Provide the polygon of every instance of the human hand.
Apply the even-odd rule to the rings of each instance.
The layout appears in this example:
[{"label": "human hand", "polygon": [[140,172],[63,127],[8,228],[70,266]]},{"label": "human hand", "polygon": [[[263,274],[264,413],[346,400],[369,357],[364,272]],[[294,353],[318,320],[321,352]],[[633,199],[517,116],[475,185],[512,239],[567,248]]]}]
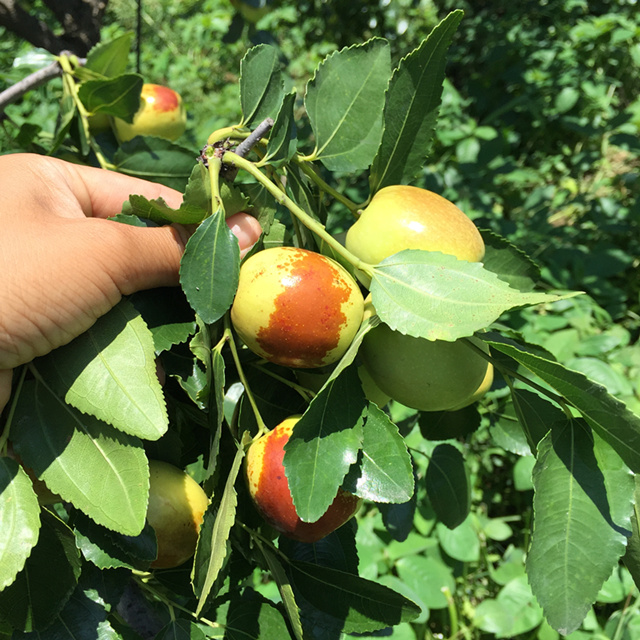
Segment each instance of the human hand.
[{"label": "human hand", "polygon": [[[150,228],[136,227],[105,220],[119,212],[130,194],[140,194],[149,199],[162,197],[170,207],[178,207],[183,199],[179,192],[161,185],[116,173],[32,154],[0,155],[0,381],[0,413],[10,397],[12,369],[69,342],[92,326],[95,321],[118,303],[122,296],[144,289],[178,284],[180,261],[189,233],[179,225]],[[242,255],[255,243],[261,232],[259,222],[247,214],[237,214],[226,221],[238,239]]]}]

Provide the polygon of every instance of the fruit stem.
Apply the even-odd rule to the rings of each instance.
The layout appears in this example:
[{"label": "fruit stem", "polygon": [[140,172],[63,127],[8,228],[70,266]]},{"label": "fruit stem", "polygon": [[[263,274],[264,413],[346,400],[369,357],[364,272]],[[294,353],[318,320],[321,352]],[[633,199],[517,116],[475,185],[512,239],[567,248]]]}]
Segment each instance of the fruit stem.
[{"label": "fruit stem", "polygon": [[294,382],[283,377],[258,364],[254,364],[253,366],[260,371],[271,378],[280,382],[294,390],[307,402],[311,400],[315,397],[315,393]]},{"label": "fruit stem", "polygon": [[232,138],[239,139],[244,139],[250,135],[250,132],[241,130],[237,124],[233,126],[227,127],[215,131],[211,133],[207,141],[207,145],[214,145]]},{"label": "fruit stem", "polygon": [[349,251],[337,240],[327,232],[324,226],[307,213],[270,180],[251,162],[232,152],[225,152],[222,158],[222,162],[244,170],[254,177],[275,198],[277,202],[285,206],[301,223],[327,243],[337,254],[341,256],[356,268],[373,278],[374,272],[372,267],[362,261]]},{"label": "fruit stem", "polygon": [[293,160],[300,168],[318,187],[326,192],[332,197],[337,200],[349,209],[349,211],[355,215],[360,207],[329,184],[320,176],[312,165],[301,156],[294,156]]},{"label": "fruit stem", "polygon": [[[87,139],[88,143],[95,155],[101,168],[114,170],[115,166],[106,160],[100,148],[95,142],[89,128],[89,114],[83,104],[78,95],[78,86],[74,80],[74,70],[71,63],[71,57],[67,55],[60,55],[57,59],[58,63],[63,71],[62,78],[63,84],[68,91],[80,116],[82,128]],[[77,58],[73,55],[73,59],[77,62]]]},{"label": "fruit stem", "polygon": [[209,159],[208,166],[208,172],[210,181],[212,205],[212,213],[221,208],[223,215],[224,213],[224,204],[220,194],[220,187],[219,180],[222,163],[220,158],[215,154]]},{"label": "fruit stem", "polygon": [[258,436],[263,435],[269,431],[260,413],[249,385],[241,363],[239,357],[237,349],[231,328],[229,314],[224,315],[224,334],[227,336],[233,359],[237,370],[240,381],[243,386],[256,420],[258,427]]},{"label": "fruit stem", "polygon": [[18,400],[26,374],[27,367],[23,365],[9,410],[5,424],[2,431],[0,434],[0,455],[3,455],[6,448],[10,433],[10,431]]}]

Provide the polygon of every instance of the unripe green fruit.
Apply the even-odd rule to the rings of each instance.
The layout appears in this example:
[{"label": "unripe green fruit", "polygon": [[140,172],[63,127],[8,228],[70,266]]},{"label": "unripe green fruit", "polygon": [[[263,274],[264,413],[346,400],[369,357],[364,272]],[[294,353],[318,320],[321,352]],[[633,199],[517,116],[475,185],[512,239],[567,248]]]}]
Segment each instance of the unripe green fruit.
[{"label": "unripe green fruit", "polygon": [[151,460],[149,464],[150,478],[149,499],[147,513],[147,521],[154,529],[157,540],[157,557],[151,565],[152,568],[172,568],[182,564],[192,557],[195,551],[201,524],[209,502],[206,493],[190,476],[180,469],[166,462]]},{"label": "unripe green fruit", "polygon": [[[480,398],[492,384],[493,366],[463,340],[451,342],[437,340],[433,341],[409,336],[393,330],[382,322],[365,335],[360,351],[365,366],[373,380],[382,391],[401,404],[422,411],[458,410]],[[470,341],[487,353],[489,349],[481,340],[471,337]],[[375,312],[368,297],[364,316]]]},{"label": "unripe green fruit", "polygon": [[160,137],[173,141],[177,140],[184,132],[186,128],[186,112],[180,95],[172,89],[161,85],[147,83],[142,86],[140,107],[130,124],[119,118],[113,118],[113,125],[116,136],[121,143],[130,140],[138,135],[144,135]]},{"label": "unripe green fruit", "polygon": [[330,364],[339,360],[351,343],[362,321],[364,301],[357,283],[343,267],[333,260],[315,252],[292,247],[279,247],[260,251],[247,259],[241,267],[238,287],[231,311],[231,318],[234,328],[247,347],[260,356],[276,364],[299,368],[313,368]]},{"label": "unripe green fruit", "polygon": [[320,519],[312,523],[302,521],[296,513],[284,467],[284,447],[290,438],[293,428],[301,416],[291,416],[256,441],[249,447],[245,460],[245,470],[250,494],[257,509],[268,523],[285,536],[303,542],[312,543],[321,539],[348,521],[357,511],[363,501],[356,496],[340,489],[332,503]]},{"label": "unripe green fruit", "polygon": [[453,255],[459,259],[473,262],[482,260],[485,251],[484,242],[473,222],[455,205],[438,194],[417,187],[402,185],[393,185],[376,192],[371,201],[348,231],[345,244],[347,249],[366,263],[377,264],[385,258],[406,249],[417,249],[440,252]]},{"label": "unripe green fruit", "polygon": [[266,1],[258,2],[254,1],[252,2],[248,2],[241,0],[231,0],[232,5],[243,17],[246,21],[255,24],[270,11],[270,8]]}]

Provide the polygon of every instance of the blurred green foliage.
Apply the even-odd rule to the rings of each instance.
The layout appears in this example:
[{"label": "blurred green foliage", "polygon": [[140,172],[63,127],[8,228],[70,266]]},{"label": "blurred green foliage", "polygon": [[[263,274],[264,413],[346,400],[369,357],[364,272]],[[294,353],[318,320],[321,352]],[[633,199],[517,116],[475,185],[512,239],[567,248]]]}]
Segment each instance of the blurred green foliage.
[{"label": "blurred green foliage", "polygon": [[[588,295],[556,303],[549,308],[510,313],[509,324],[522,330],[525,340],[542,345],[569,367],[585,372],[640,414],[640,175],[640,27],[636,0],[408,0],[368,2],[353,0],[276,0],[255,25],[244,20],[226,0],[144,0],[140,71],[147,81],[168,84],[182,94],[190,114],[186,143],[197,153],[211,131],[240,121],[238,86],[240,61],[250,46],[263,41],[278,44],[290,84],[301,92],[319,62],[332,51],[377,35],[389,39],[395,59],[412,49],[448,11],[461,7],[466,13],[451,49],[439,123],[430,161],[417,185],[433,189],[458,204],[481,227],[495,229],[543,265],[543,278],[549,287],[584,290]],[[418,624],[397,626],[392,637],[412,640],[432,637],[523,637],[550,640],[560,637],[544,623],[524,578],[524,559],[530,532],[532,485],[528,444],[512,438],[513,408],[502,401],[505,391],[498,386],[487,396],[480,429],[451,443],[464,449],[471,464],[473,515],[454,532],[437,525],[432,512],[422,507],[409,529],[400,508],[366,512],[359,521],[358,544],[362,576],[389,584],[425,606]],[[623,567],[606,584],[592,613],[572,638],[640,638],[640,599]],[[8,107],[0,128],[0,152],[20,148],[19,127],[30,122],[52,135],[61,87],[55,80]],[[0,91],[52,59],[0,29]],[[421,476],[436,443],[422,437],[420,417],[397,408]],[[102,36],[105,40],[137,26],[134,0],[110,0]],[[341,187],[355,202],[365,201],[369,188],[363,178],[340,176]],[[335,232],[343,229],[346,213],[333,204],[328,222]],[[275,586],[256,576],[256,588],[277,600]],[[35,1],[32,9],[47,20],[46,11]],[[382,521],[396,523],[396,540]]]}]

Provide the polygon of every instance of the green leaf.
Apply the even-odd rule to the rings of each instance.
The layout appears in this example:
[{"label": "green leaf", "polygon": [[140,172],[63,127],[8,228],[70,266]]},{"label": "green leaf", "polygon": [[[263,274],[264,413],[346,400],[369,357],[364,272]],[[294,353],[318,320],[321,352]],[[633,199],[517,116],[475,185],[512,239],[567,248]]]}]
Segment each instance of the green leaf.
[{"label": "green leaf", "polygon": [[543,613],[532,593],[525,576],[519,576],[506,584],[500,591],[495,599],[488,598],[479,603],[476,609],[474,621],[478,628],[499,638],[510,638],[520,637],[538,626],[543,621]]},{"label": "green leaf", "polygon": [[117,172],[160,183],[177,190],[183,192],[194,167],[194,153],[192,149],[182,147],[168,140],[156,137],[150,137],[136,136],[135,138],[120,145],[114,156],[114,167]]},{"label": "green leaf", "polygon": [[532,451],[536,451],[537,445],[550,429],[551,425],[562,420],[564,415],[561,409],[536,393],[527,389],[514,388],[512,392],[512,399],[516,415],[526,435]]},{"label": "green leaf", "polygon": [[221,318],[231,306],[237,288],[239,276],[240,254],[238,240],[226,224],[224,216],[220,209],[200,224],[187,243],[181,262],[180,281],[188,301],[192,307],[205,323],[211,324]]},{"label": "green leaf", "polygon": [[215,582],[227,556],[227,543],[231,529],[235,521],[237,502],[237,493],[234,486],[244,458],[244,451],[243,447],[238,447],[233,464],[226,481],[223,494],[220,500],[215,518],[206,540],[202,540],[202,533],[199,539],[191,579],[198,597],[198,603],[196,609],[196,616],[199,616],[208,599]]},{"label": "green leaf", "polygon": [[140,441],[91,416],[85,415],[63,402],[40,382],[25,382],[18,400],[14,420],[15,428],[12,432],[14,446],[25,464],[34,470],[36,476],[43,480],[49,489],[71,503],[101,525],[127,535],[138,535],[142,529],[145,521],[149,484],[147,460]]},{"label": "green leaf", "polygon": [[80,573],[80,556],[75,547],[73,533],[60,519],[45,511],[42,515],[42,524],[38,540],[26,562],[24,568],[13,583],[0,591],[0,620],[9,623],[14,630],[23,632],[40,631],[49,626],[62,609],[74,590]]},{"label": "green leaf", "polygon": [[37,541],[40,527],[40,507],[30,479],[24,470],[15,460],[5,457],[0,457],[0,591],[13,582],[18,572],[22,570],[27,559]]},{"label": "green leaf", "polygon": [[77,546],[85,558],[101,570],[117,568],[148,570],[150,563],[157,558],[157,543],[154,529],[147,523],[141,533],[136,536],[127,536],[108,529],[97,524],[92,520],[80,512],[76,512],[72,520]]},{"label": "green leaf", "polygon": [[419,607],[405,597],[386,587],[346,572],[305,562],[290,562],[288,568],[294,587],[307,601],[320,610],[342,620],[344,633],[367,633],[415,619],[420,613]]},{"label": "green leaf", "polygon": [[295,90],[285,96],[284,100],[273,125],[267,146],[267,150],[266,155],[262,162],[271,164],[277,167],[289,161],[296,152],[296,127],[294,115],[294,111],[297,92]]},{"label": "green leaf", "polygon": [[393,329],[415,337],[453,341],[461,337],[468,336],[494,322],[506,310],[521,306],[552,302],[575,294],[559,296],[536,292],[526,293],[513,289],[495,274],[483,268],[482,264],[458,260],[453,256],[441,253],[418,250],[405,250],[385,259],[373,268],[371,287],[372,302],[380,319]]},{"label": "green leaf", "polygon": [[[230,605],[225,626],[225,640],[289,640],[291,636],[283,615],[273,603],[253,592],[248,596],[246,590],[242,599],[238,598],[234,599]],[[295,637],[302,640],[302,635],[296,635]]]},{"label": "green leaf", "polygon": [[413,593],[420,594],[421,601],[428,609],[442,609],[448,606],[447,598],[443,592],[445,588],[451,593],[455,592],[456,586],[452,570],[445,562],[434,557],[426,557],[419,555],[410,555],[399,559],[395,564],[399,578],[406,584]]},{"label": "green leaf", "polygon": [[122,35],[106,42],[99,43],[92,47],[87,56],[85,67],[106,77],[113,77],[124,73],[127,67],[129,54],[134,35],[133,32],[127,32]]},{"label": "green leaf", "polygon": [[370,402],[363,430],[363,441],[357,464],[350,469],[342,488],[370,501],[382,503],[406,503],[412,497],[414,488],[414,479],[411,459],[405,443],[396,426],[386,413]]},{"label": "green leaf", "polygon": [[193,621],[182,618],[172,620],[155,636],[156,640],[205,640],[206,636],[201,628]]},{"label": "green leaf", "polygon": [[109,424],[126,433],[146,439],[155,440],[162,436],[168,428],[168,419],[163,392],[156,374],[155,351],[152,335],[141,315],[128,300],[123,299],[116,307],[98,319],[90,329],[67,345],[61,347],[37,362],[37,367],[54,390],[70,405]]},{"label": "green leaf", "polygon": [[368,168],[379,146],[382,132],[382,115],[386,91],[390,75],[390,55],[388,41],[375,38],[361,45],[356,45],[331,54],[318,67],[306,90],[305,105],[317,144],[311,157],[321,160],[330,171],[354,171]]},{"label": "green leaf", "polygon": [[625,551],[627,539],[631,533],[631,520],[634,480],[628,469],[612,448],[579,420],[567,420],[554,426],[552,430],[538,445],[538,458],[533,473],[534,491],[534,521],[531,547],[526,560],[527,572],[532,589],[549,622],[559,633],[568,634],[578,628],[597,596],[600,589]]},{"label": "green leaf", "polygon": [[447,443],[436,446],[429,460],[425,479],[427,494],[438,519],[449,528],[453,529],[460,525],[469,515],[471,503],[471,488],[467,468],[463,457],[459,450],[453,446]]},{"label": "green leaf", "polygon": [[571,370],[556,362],[535,354],[525,352],[523,347],[512,341],[502,339],[494,334],[486,334],[481,337],[497,350],[511,357],[543,380],[559,393],[580,412],[588,423],[618,454],[635,473],[640,472],[640,417],[633,413],[620,401],[609,394],[605,388],[589,379],[581,373]]},{"label": "green leaf", "polygon": [[296,512],[304,522],[315,522],[322,516],[333,501],[350,466],[356,462],[363,438],[363,422],[366,409],[366,402],[360,385],[356,366],[352,365],[336,378],[328,382],[315,397],[301,418],[295,425],[289,440],[285,446],[284,464]]},{"label": "green leaf", "polygon": [[266,118],[275,118],[282,105],[284,94],[284,88],[278,49],[270,45],[262,44],[248,50],[241,62],[240,91],[241,106],[243,115],[241,125],[247,127],[254,127]]},{"label": "green leaf", "polygon": [[437,523],[436,528],[437,536],[441,546],[447,555],[461,562],[477,562],[480,558],[480,543],[474,523],[473,516],[469,515],[463,522],[454,529],[450,529],[443,523]]},{"label": "green leaf", "polygon": [[640,476],[635,475],[634,480],[634,507],[631,518],[632,534],[628,541],[626,551],[623,557],[623,561],[630,573],[637,588],[640,583],[640,530],[639,526],[640,518]]},{"label": "green leaf", "polygon": [[384,108],[384,129],[380,146],[373,162],[370,179],[372,193],[385,186],[410,183],[423,168],[429,151],[436,123],[441,98],[447,51],[454,34],[463,15],[463,11],[458,10],[449,14],[414,51],[400,61],[391,78]]},{"label": "green leaf", "polygon": [[136,74],[124,74],[111,79],[99,80],[89,80],[81,84],[78,90],[78,96],[86,109],[91,115],[101,113],[120,118],[131,123],[135,114],[140,108],[140,99],[143,82],[143,78]]},{"label": "green leaf", "polygon": [[523,292],[528,292],[533,290],[540,278],[540,271],[538,266],[521,250],[504,238],[489,230],[480,230],[485,246],[485,255],[483,260],[484,268],[496,274],[513,288]]}]

